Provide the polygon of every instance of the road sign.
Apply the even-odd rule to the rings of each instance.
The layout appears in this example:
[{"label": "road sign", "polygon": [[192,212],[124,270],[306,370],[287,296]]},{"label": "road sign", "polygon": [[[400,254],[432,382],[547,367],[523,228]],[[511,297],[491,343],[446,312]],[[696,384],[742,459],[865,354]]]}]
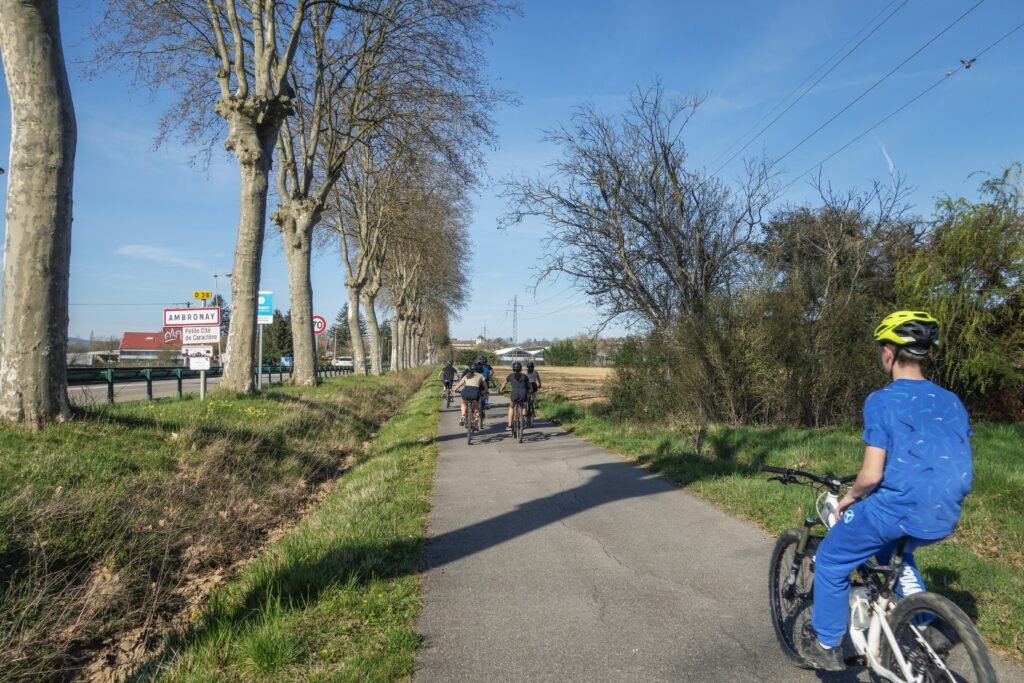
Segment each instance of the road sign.
[{"label": "road sign", "polygon": [[312,316],[312,322],[313,330],[316,335],[319,335],[326,331],[327,327],[327,321],[323,316],[317,315]]},{"label": "road sign", "polygon": [[220,326],[220,309],[216,307],[208,307],[206,308],[196,308],[164,309],[164,327]]},{"label": "road sign", "polygon": [[257,324],[273,324],[273,293],[269,291],[258,291],[257,310]]},{"label": "road sign", "polygon": [[198,327],[192,327],[178,328],[182,330],[181,341],[184,345],[203,344],[208,344],[217,343],[220,338],[220,326],[200,326]]},{"label": "road sign", "polygon": [[189,368],[193,370],[209,370],[211,367],[211,360],[207,357],[189,357]]},{"label": "road sign", "polygon": [[186,346],[182,348],[182,354],[190,358],[212,358],[213,354],[212,346]]},{"label": "road sign", "polygon": [[193,298],[201,300],[207,300],[213,298],[212,292],[208,290],[193,290]]}]

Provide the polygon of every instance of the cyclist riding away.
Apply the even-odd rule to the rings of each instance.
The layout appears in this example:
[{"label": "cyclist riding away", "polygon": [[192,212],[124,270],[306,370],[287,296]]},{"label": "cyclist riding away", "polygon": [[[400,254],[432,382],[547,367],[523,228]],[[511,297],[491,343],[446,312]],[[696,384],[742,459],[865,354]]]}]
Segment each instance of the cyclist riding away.
[{"label": "cyclist riding away", "polygon": [[493,369],[489,364],[483,355],[478,355],[475,362],[485,380],[482,399],[482,407],[486,410],[489,406],[489,390],[491,383],[491,376],[493,373]]},{"label": "cyclist riding away", "polygon": [[514,407],[516,403],[525,404],[529,396],[530,388],[530,382],[527,375],[522,372],[522,365],[519,361],[515,361],[512,365],[513,373],[509,375],[502,384],[498,393],[504,393],[505,387],[511,385],[511,394],[508,412],[508,420],[507,429],[512,430],[512,424]]},{"label": "cyclist riding away", "polygon": [[[958,522],[963,499],[971,489],[973,472],[968,415],[958,396],[925,379],[920,366],[938,342],[938,321],[926,312],[898,311],[885,318],[874,332],[880,366],[892,383],[869,395],[864,404],[864,460],[856,480],[836,509],[837,521],[816,552],[814,576],[814,602],[812,618],[804,628],[802,643],[805,658],[819,670],[844,670],[840,643],[848,628],[850,572],[872,556],[886,565],[901,538],[907,537],[903,558],[904,568],[895,588],[899,598],[926,590],[914,562],[913,550],[949,537]],[[942,647],[943,635],[933,629],[925,629],[925,637],[936,650]]]},{"label": "cyclist riding away", "polygon": [[526,365],[527,376],[530,381],[530,393],[529,397],[530,411],[531,416],[535,412],[536,404],[536,393],[542,388],[542,384],[539,372],[536,372],[534,361],[528,361]]},{"label": "cyclist riding away", "polygon": [[450,359],[446,363],[444,368],[440,372],[438,378],[443,381],[444,387],[444,395],[446,398],[454,382],[457,371]]},{"label": "cyclist riding away", "polygon": [[464,426],[467,418],[467,405],[470,405],[476,411],[484,384],[484,379],[474,366],[468,366],[460,379],[453,388],[453,391],[461,391],[461,411],[460,426]]}]

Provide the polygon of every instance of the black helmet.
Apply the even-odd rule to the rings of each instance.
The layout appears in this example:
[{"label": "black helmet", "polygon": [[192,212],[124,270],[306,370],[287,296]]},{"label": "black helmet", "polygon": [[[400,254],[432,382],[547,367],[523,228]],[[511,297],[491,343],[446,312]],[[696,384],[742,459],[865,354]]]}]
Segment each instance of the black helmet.
[{"label": "black helmet", "polygon": [[525,367],[529,370],[533,370],[535,367],[535,365],[533,361],[528,361]]},{"label": "black helmet", "polygon": [[474,372],[478,373],[482,373],[483,372],[483,368],[481,364],[477,363],[473,368]]},{"label": "black helmet", "polygon": [[486,360],[484,356],[482,355],[478,355],[474,361],[478,364],[483,364]]},{"label": "black helmet", "polygon": [[451,360],[447,360],[449,361],[446,361],[446,367],[451,367],[453,366],[453,362]]},{"label": "black helmet", "polygon": [[522,364],[518,361],[514,361],[511,367],[512,367],[513,372],[517,373],[521,372],[522,368]]},{"label": "black helmet", "polygon": [[471,373],[476,372],[476,367],[473,365],[467,365],[466,369],[464,370],[468,373]]}]

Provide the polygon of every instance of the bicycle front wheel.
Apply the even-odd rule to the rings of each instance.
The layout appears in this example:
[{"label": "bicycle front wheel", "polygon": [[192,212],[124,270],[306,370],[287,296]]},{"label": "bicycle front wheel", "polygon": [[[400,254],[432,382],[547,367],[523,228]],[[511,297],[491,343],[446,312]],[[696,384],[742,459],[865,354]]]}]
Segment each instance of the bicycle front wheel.
[{"label": "bicycle front wheel", "polygon": [[[916,679],[925,683],[955,681],[982,683],[994,683],[997,679],[983,642],[967,615],[956,605],[944,597],[935,593],[923,592],[906,597],[898,602],[890,618],[890,625],[903,658],[909,665]],[[887,639],[883,643],[883,662],[892,672],[900,673],[900,667],[896,656]]]},{"label": "bicycle front wheel", "polygon": [[813,604],[813,561],[821,538],[816,536],[810,537],[803,555],[796,565],[796,573],[792,573],[799,543],[804,531],[798,528],[786,531],[777,541],[772,555],[769,573],[769,599],[772,621],[778,641],[785,655],[797,665],[803,668],[812,668],[802,655],[798,645],[803,625],[810,620]]}]

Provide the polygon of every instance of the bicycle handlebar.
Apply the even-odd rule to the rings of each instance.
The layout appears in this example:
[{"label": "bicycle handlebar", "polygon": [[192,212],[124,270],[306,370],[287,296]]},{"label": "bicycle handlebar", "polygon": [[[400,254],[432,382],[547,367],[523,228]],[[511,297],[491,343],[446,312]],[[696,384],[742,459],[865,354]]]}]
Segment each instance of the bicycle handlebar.
[{"label": "bicycle handlebar", "polygon": [[788,483],[795,482],[797,477],[802,477],[828,487],[836,491],[839,485],[850,483],[856,479],[856,474],[843,477],[837,477],[830,474],[824,477],[804,471],[791,468],[781,468],[767,465],[757,462],[754,467],[759,471],[783,475],[780,479],[784,483]]}]

